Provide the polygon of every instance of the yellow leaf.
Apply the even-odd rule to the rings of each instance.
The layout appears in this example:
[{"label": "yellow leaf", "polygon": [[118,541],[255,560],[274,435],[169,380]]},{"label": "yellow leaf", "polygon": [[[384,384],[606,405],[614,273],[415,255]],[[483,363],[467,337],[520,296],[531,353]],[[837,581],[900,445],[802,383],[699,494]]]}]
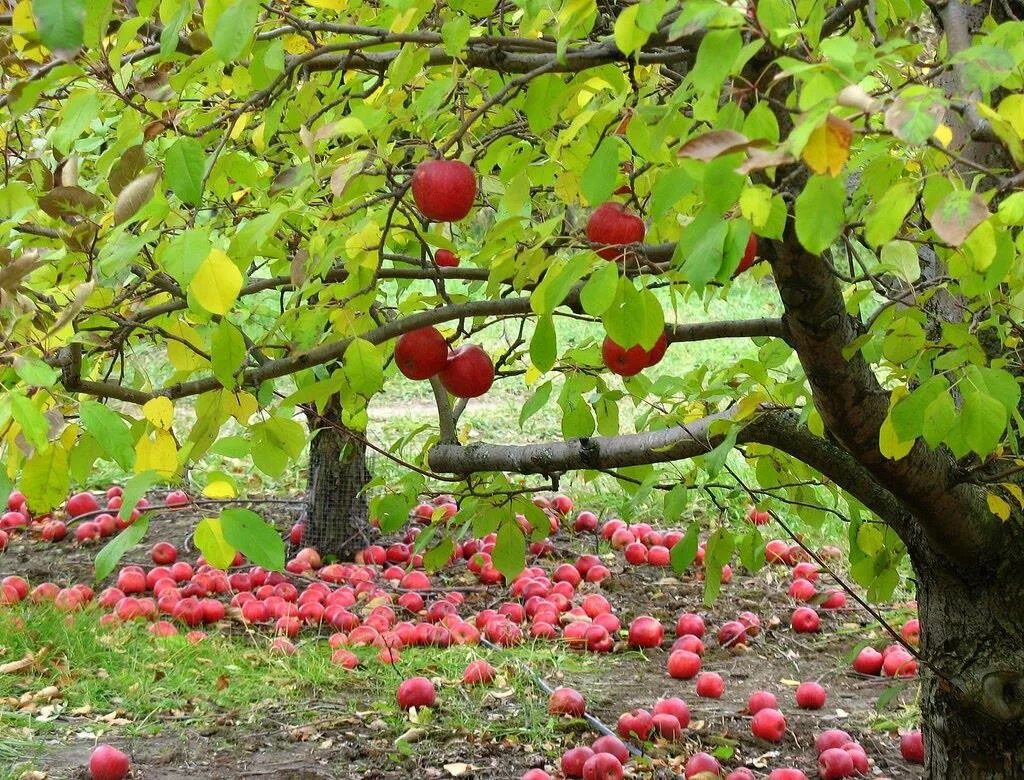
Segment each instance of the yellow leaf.
[{"label": "yellow leaf", "polygon": [[225,414],[232,416],[241,424],[246,424],[251,416],[258,410],[258,404],[254,396],[247,392],[242,392],[234,393],[226,391],[222,395],[222,408]]},{"label": "yellow leaf", "polygon": [[1006,120],[1019,138],[1024,139],[1024,95],[1020,94],[1011,94],[1005,98],[999,103],[998,112],[1001,117]]},{"label": "yellow leaf", "polygon": [[744,397],[739,401],[737,414],[734,419],[738,420],[742,420],[747,418],[757,410],[761,403],[768,399],[766,393],[758,391]]},{"label": "yellow leaf", "polygon": [[[914,445],[915,440],[904,442],[900,440],[892,424],[890,416],[888,414],[880,427],[879,438],[879,450],[884,457],[894,460],[898,460],[908,454]],[[898,386],[893,391],[890,398],[890,414],[892,408],[900,399],[909,394],[909,390],[904,386]]]},{"label": "yellow leaf", "polygon": [[[194,371],[207,365],[207,361],[180,341],[174,340],[167,340],[167,352],[169,361],[174,368],[181,371]],[[179,321],[167,325],[166,330],[173,335],[191,344],[199,346],[201,342],[198,333],[188,325]]]},{"label": "yellow leaf", "polygon": [[345,11],[348,5],[348,0],[305,0],[307,5],[325,10],[340,11]]},{"label": "yellow leaf", "polygon": [[146,419],[156,428],[166,431],[170,430],[173,420],[174,407],[172,401],[164,396],[160,396],[149,401],[143,406],[143,413]]},{"label": "yellow leaf", "polygon": [[283,41],[285,50],[288,54],[299,55],[313,51],[313,45],[303,36],[293,34],[285,37]]},{"label": "yellow leaf", "polygon": [[178,469],[177,450],[173,436],[168,431],[156,430],[153,436],[142,436],[136,446],[136,456],[133,470],[137,473],[153,470],[165,477],[173,477]]},{"label": "yellow leaf", "polygon": [[1001,486],[1014,497],[1023,510],[1024,508],[1024,492],[1016,483],[1000,483]]},{"label": "yellow leaf", "polygon": [[1004,521],[1009,519],[1011,508],[1009,504],[1000,497],[990,492],[987,496],[987,503],[991,512]]},{"label": "yellow leaf", "polygon": [[234,485],[226,480],[218,479],[212,481],[203,488],[203,495],[212,499],[226,499],[235,498],[237,494]]},{"label": "yellow leaf", "polygon": [[193,295],[203,308],[212,313],[223,315],[229,312],[237,299],[243,283],[243,277],[238,268],[224,252],[215,248],[199,266],[189,288]]},{"label": "yellow leaf", "polygon": [[840,174],[849,157],[853,128],[847,120],[829,115],[824,123],[813,131],[802,153],[802,158],[815,173],[820,175],[827,173],[834,178]]},{"label": "yellow leaf", "polygon": [[940,124],[933,134],[936,139],[944,148],[949,146],[953,139],[953,134],[951,129],[948,125]]},{"label": "yellow leaf", "polygon": [[251,114],[247,112],[240,115],[234,123],[230,132],[229,137],[233,140],[237,140],[241,135],[247,126],[251,118]]},{"label": "yellow leaf", "polygon": [[524,382],[527,387],[532,387],[543,374],[536,367],[531,364],[527,369],[524,376]]}]

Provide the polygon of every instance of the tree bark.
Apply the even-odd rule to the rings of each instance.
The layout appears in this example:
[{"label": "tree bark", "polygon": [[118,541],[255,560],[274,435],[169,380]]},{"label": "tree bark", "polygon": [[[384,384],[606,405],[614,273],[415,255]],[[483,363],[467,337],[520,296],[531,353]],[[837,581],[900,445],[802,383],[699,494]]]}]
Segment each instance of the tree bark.
[{"label": "tree bark", "polygon": [[310,447],[307,499],[305,510],[306,528],[302,545],[316,548],[322,556],[332,556],[342,561],[349,561],[372,540],[373,534],[369,523],[367,498],[363,491],[370,478],[366,462],[366,446],[361,440],[347,433],[341,422],[340,403],[335,396],[328,404],[321,415],[310,409],[306,410],[308,424],[313,434]]},{"label": "tree bark", "polygon": [[982,582],[966,582],[950,572],[949,566],[926,555],[914,560],[918,583],[918,602],[922,633],[922,653],[931,668],[922,668],[921,712],[926,754],[927,777],[966,780],[1010,780],[1024,777],[1024,603],[1020,598],[1024,568],[1024,550],[1018,544],[1005,550],[1005,559],[997,575]]}]

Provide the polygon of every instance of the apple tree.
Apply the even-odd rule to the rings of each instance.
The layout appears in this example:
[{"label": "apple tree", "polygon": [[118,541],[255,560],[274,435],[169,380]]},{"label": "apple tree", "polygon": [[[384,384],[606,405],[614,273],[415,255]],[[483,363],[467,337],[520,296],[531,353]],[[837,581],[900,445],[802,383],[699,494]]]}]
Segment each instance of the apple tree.
[{"label": "apple tree", "polygon": [[[193,472],[215,496],[233,492],[229,476],[203,471],[210,453],[240,457],[272,476],[294,464],[308,442],[295,409],[304,410],[315,429],[339,434],[313,458],[313,490],[336,487],[339,471],[316,483],[316,470],[349,462],[367,424],[367,406],[387,382],[430,381],[439,421],[424,445],[366,442],[407,467],[403,478],[378,488],[372,507],[385,531],[400,524],[429,479],[445,479],[462,497],[462,530],[498,531],[502,559],[513,569],[525,541],[511,515],[528,509],[532,475],[611,478],[638,501],[662,490],[665,516],[674,522],[694,493],[752,497],[813,527],[828,512],[848,521],[851,576],[877,600],[891,595],[906,557],[913,567],[923,626],[923,716],[931,777],[1004,778],[1024,776],[1024,466],[1019,454],[1024,237],[1024,5],[1014,0],[971,6],[960,0],[691,2],[316,0],[286,6],[249,0],[20,0],[0,17],[4,181],[0,191],[0,291],[5,395],[0,403],[7,470],[38,513],[52,509],[99,458],[137,474],[132,487]],[[494,380],[522,388],[524,421],[546,405],[559,411],[563,441],[461,445],[459,416]],[[662,301],[686,297],[712,305],[752,278],[776,288],[783,316],[679,323]],[[752,339],[758,356],[654,378],[663,351],[710,339]],[[759,565],[757,530],[738,538],[723,523],[708,540],[710,561],[739,550],[750,568]],[[205,531],[242,547],[260,526],[237,513],[208,521]],[[479,350],[479,333],[512,322],[521,328],[500,355]],[[558,324],[567,316],[593,323],[591,343],[560,344]],[[435,558],[443,559],[452,542],[438,534]]]}]

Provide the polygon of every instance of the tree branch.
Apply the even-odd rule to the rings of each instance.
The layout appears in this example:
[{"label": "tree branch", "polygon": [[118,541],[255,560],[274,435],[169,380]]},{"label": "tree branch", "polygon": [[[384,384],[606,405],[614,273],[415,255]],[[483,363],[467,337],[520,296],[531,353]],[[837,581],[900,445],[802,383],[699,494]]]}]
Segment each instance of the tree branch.
[{"label": "tree branch", "polygon": [[669,342],[686,342],[733,338],[775,337],[782,338],[786,337],[781,318],[762,318],[761,319],[737,320],[714,322],[675,324],[667,326]]}]

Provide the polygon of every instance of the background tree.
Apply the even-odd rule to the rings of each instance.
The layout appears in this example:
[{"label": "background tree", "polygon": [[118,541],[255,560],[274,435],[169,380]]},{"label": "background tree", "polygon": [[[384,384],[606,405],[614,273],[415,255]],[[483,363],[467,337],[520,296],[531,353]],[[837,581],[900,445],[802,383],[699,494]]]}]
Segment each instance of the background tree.
[{"label": "background tree", "polygon": [[[756,6],[710,2],[375,2],[316,0],[286,10],[254,0],[114,4],[109,0],[22,0],[2,19],[4,184],[1,190],[5,461],[37,512],[53,508],[100,457],[139,473],[130,492],[192,468],[215,494],[234,491],[230,477],[203,469],[208,453],[247,458],[266,475],[280,474],[301,455],[307,436],[292,414],[299,403],[322,411],[338,398],[341,426],[365,431],[367,402],[397,375],[390,358],[394,338],[436,324],[454,347],[497,324],[526,323],[496,362],[499,380],[531,389],[520,419],[556,402],[564,442],[458,446],[460,412],[437,379],[438,432],[377,447],[411,468],[374,499],[383,529],[397,528],[429,479],[456,474],[464,529],[498,530],[503,567],[521,565],[523,540],[512,514],[529,511],[525,484],[502,473],[610,475],[637,500],[665,488],[665,516],[675,521],[693,489],[724,499],[751,494],[813,526],[829,511],[849,519],[851,575],[876,600],[892,594],[905,555],[913,564],[923,627],[923,712],[931,777],[1007,777],[1024,775],[1023,491],[1019,456],[1024,127],[1022,6],[1012,0],[969,9],[960,1],[891,3],[761,0]],[[785,313],[781,319],[668,324],[657,289],[712,302],[728,295],[753,230],[766,263],[749,273],[772,277]],[[640,372],[621,383],[605,370],[600,347],[605,334],[623,350],[715,338],[754,338],[759,357],[651,381]],[[409,195],[414,167],[434,157],[460,159],[476,170],[478,190],[469,219],[430,223]],[[581,223],[609,199],[644,217],[590,228],[636,245],[593,252]],[[707,542],[711,563],[738,550],[751,569],[761,563],[757,529],[739,538],[722,524]],[[234,514],[202,521],[251,555],[266,534]],[[559,346],[557,322],[567,316],[594,322],[593,343]],[[456,268],[438,262],[441,249],[463,258]],[[752,471],[739,471],[733,449],[744,455]],[[451,541],[434,536],[438,558]]]}]

